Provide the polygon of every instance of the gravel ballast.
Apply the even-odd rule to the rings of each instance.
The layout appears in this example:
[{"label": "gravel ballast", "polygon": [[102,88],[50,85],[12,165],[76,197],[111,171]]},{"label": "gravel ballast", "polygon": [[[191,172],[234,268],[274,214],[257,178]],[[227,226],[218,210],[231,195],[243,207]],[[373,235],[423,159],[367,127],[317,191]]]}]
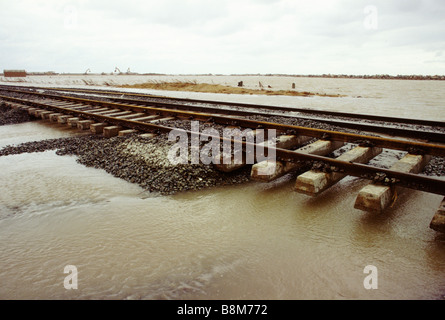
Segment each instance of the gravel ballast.
[{"label": "gravel ballast", "polygon": [[5,103],[4,102],[0,102],[0,126],[12,124],[17,124],[35,120],[35,118],[31,117],[26,111],[12,108]]},{"label": "gravel ballast", "polygon": [[54,139],[24,143],[17,146],[8,146],[0,150],[0,156],[25,153],[42,152],[49,150],[56,150],[57,155],[74,155],[78,157],[77,161],[86,166],[102,169],[116,177],[121,178],[132,183],[136,183],[148,191],[164,195],[168,195],[188,190],[197,190],[211,187],[244,183],[249,182],[250,172],[250,166],[231,173],[224,173],[217,170],[210,164],[171,164],[167,157],[168,152],[174,143],[169,141],[166,134],[147,139],[136,135],[125,137],[104,138],[100,136],[89,136]]}]

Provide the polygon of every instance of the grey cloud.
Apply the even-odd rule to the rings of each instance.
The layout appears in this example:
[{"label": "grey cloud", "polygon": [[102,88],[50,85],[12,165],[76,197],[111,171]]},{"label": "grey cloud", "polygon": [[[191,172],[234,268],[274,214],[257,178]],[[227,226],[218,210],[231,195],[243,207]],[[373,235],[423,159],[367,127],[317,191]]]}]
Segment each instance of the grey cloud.
[{"label": "grey cloud", "polygon": [[123,24],[127,23],[136,24],[162,24],[174,27],[186,27],[192,25],[201,24],[213,19],[225,16],[227,12],[224,1],[200,1],[186,0],[178,1],[174,0],[152,1],[128,0],[124,2],[120,1],[94,1],[95,5],[89,6],[83,5],[79,6],[79,10],[91,10],[96,11],[97,15],[111,23]]},{"label": "grey cloud", "polygon": [[[433,56],[443,52],[445,46],[443,37],[440,31],[444,29],[445,1],[423,0],[416,1],[402,0],[347,1],[235,0],[218,1],[182,0],[144,1],[140,0],[114,1],[95,0],[57,1],[17,0],[1,4],[7,9],[0,11],[0,67],[26,67],[30,69],[70,71],[70,67],[82,72],[87,68],[108,72],[115,64],[125,68],[132,65],[139,71],[174,72],[178,70],[191,73],[260,72],[286,69],[289,73],[310,72],[328,66],[331,73],[335,69],[340,73],[347,72],[351,61],[363,67],[379,65],[379,69],[392,68],[391,64],[401,54],[413,51],[421,55],[409,62],[419,66],[425,61],[443,71],[443,58]],[[363,9],[368,5],[374,5],[378,11],[378,29],[368,31],[363,24],[366,14]],[[64,28],[65,8],[74,7],[78,20],[77,28]]]}]

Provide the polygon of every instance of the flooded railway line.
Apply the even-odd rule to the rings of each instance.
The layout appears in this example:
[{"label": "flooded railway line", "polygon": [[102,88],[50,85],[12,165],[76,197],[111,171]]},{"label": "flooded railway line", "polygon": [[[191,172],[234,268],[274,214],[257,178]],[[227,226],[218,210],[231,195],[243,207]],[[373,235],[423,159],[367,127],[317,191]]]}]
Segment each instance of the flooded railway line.
[{"label": "flooded railway line", "polygon": [[[255,105],[226,108],[217,107],[209,101],[203,101],[203,105],[197,106],[197,101],[176,101],[154,97],[152,102],[147,95],[144,99],[132,97],[110,97],[110,93],[93,92],[100,97],[85,98],[63,92],[43,92],[39,89],[6,88],[2,86],[1,100],[12,107],[27,111],[32,116],[83,130],[108,138],[116,136],[139,135],[146,139],[165,139],[166,135],[174,130],[191,138],[199,134],[189,125],[193,121],[200,125],[221,130],[228,127],[248,130],[254,136],[262,130],[275,130],[277,136],[273,142],[265,140],[260,146],[269,154],[273,153],[277,157],[260,161],[254,157],[253,163],[248,163],[247,156],[258,148],[259,144],[248,139],[241,140],[224,138],[214,132],[206,137],[233,144],[240,143],[244,155],[239,163],[234,162],[212,165],[218,170],[226,174],[240,170],[250,170],[250,180],[269,182],[291,172],[298,172],[294,188],[297,192],[316,197],[348,175],[368,180],[370,184],[361,189],[357,195],[354,207],[363,211],[382,212],[397,201],[398,195],[406,188],[413,189],[445,196],[445,181],[442,176],[432,177],[424,174],[424,169],[433,157],[445,158],[443,122],[388,118],[375,119],[362,115],[355,115],[359,121],[342,121],[331,117],[353,117],[345,113],[324,114],[325,119],[317,119],[313,116],[289,114],[304,111]],[[402,152],[403,156],[388,168],[371,165],[372,160],[381,155],[384,149]],[[431,228],[440,232],[445,232],[444,202],[443,201],[430,223]],[[395,126],[370,125],[362,120],[392,122]],[[311,126],[292,125],[292,120],[311,121]],[[334,156],[337,151],[348,146],[340,155]],[[274,121],[263,121],[271,117]]]}]

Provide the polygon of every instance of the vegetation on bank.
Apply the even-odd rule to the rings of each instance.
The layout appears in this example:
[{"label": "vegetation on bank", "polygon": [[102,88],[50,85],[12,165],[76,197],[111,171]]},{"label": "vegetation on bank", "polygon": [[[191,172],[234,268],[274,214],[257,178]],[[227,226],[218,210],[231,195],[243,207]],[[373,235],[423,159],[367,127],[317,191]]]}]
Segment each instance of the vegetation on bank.
[{"label": "vegetation on bank", "polygon": [[268,90],[263,88],[261,89],[250,89],[240,86],[236,87],[217,84],[200,83],[194,82],[179,81],[177,82],[150,82],[128,85],[130,84],[118,86],[124,88],[130,88],[153,89],[158,90],[181,91],[201,92],[208,93],[240,94],[261,95],[275,95],[298,96],[315,96],[338,97],[344,96],[337,94],[329,94],[315,93],[306,91],[288,90]]}]

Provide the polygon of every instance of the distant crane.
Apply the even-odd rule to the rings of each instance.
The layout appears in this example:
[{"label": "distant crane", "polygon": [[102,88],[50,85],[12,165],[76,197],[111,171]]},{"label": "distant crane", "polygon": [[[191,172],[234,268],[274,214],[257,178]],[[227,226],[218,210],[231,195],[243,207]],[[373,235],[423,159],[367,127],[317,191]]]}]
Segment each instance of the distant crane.
[{"label": "distant crane", "polygon": [[92,71],[88,68],[85,72],[84,74],[86,75],[87,74]]},{"label": "distant crane", "polygon": [[115,67],[114,73],[115,72],[119,72],[119,74],[123,74],[122,73],[118,67]]}]

